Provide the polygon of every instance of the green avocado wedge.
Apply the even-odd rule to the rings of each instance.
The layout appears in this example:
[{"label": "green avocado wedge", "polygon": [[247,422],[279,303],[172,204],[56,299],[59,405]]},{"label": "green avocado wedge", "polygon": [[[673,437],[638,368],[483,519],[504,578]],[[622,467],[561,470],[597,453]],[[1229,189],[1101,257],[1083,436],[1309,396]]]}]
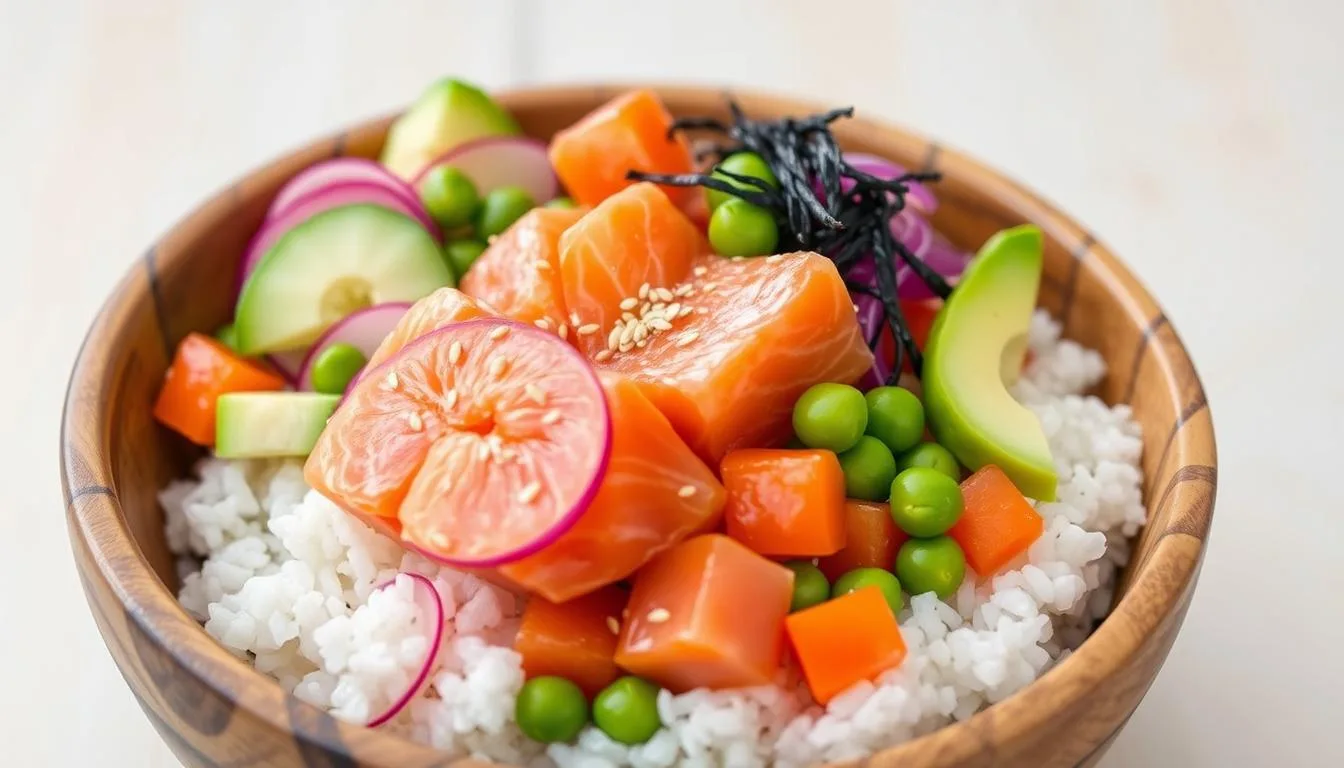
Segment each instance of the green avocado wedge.
[{"label": "green avocado wedge", "polygon": [[1012,397],[1008,389],[1022,363],[1043,269],[1043,236],[1037,227],[1025,225],[1000,231],[986,241],[935,318],[925,350],[923,381],[926,413],[931,433],[971,471],[993,463],[1003,470],[1023,494],[1043,502],[1056,499],[1057,476],[1048,442],[1037,417]]},{"label": "green avocado wedge", "polygon": [[445,78],[430,85],[410,108],[390,126],[380,160],[392,172],[409,181],[445,152],[468,141],[486,137],[519,135],[522,130],[512,115],[477,87],[457,79]]}]

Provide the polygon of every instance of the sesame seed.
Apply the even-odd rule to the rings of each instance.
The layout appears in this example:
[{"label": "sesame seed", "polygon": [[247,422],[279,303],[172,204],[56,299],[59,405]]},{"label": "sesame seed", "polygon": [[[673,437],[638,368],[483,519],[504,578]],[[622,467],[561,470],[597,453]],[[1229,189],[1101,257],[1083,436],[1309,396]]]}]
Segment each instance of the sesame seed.
[{"label": "sesame seed", "polygon": [[541,423],[545,425],[552,425],[559,421],[561,417],[561,413],[556,410],[550,410],[541,417]]},{"label": "sesame seed", "polygon": [[708,273],[708,268],[704,266],[698,266],[694,268],[693,273],[696,277],[701,277]]},{"label": "sesame seed", "polygon": [[491,456],[490,446],[484,442],[480,442],[477,447],[477,456],[479,461],[487,461]]},{"label": "sesame seed", "polygon": [[698,314],[703,315],[708,313],[708,309],[702,306],[695,309],[695,312]]},{"label": "sesame seed", "polygon": [[518,498],[519,502],[526,504],[534,501],[541,491],[541,487],[540,483],[533,481],[519,491]]},{"label": "sesame seed", "polygon": [[622,313],[621,320],[627,322],[631,322],[637,319],[633,313],[627,311]]},{"label": "sesame seed", "polygon": [[418,413],[410,413],[407,417],[408,424],[413,431],[420,431],[423,427],[423,422]]},{"label": "sesame seed", "polygon": [[648,343],[648,339],[641,339],[635,342],[635,347],[641,349],[645,348]]},{"label": "sesame seed", "polygon": [[667,306],[664,315],[670,318],[675,317],[683,305],[678,302],[674,302]]},{"label": "sesame seed", "polygon": [[384,381],[388,389],[395,389],[398,385],[398,378],[395,371],[390,371]]},{"label": "sesame seed", "polygon": [[694,485],[683,485],[678,491],[678,496],[681,498],[689,498],[697,493]]},{"label": "sesame seed", "polygon": [[596,333],[600,330],[600,326],[594,323],[590,323],[578,327],[576,331],[578,335],[585,336],[591,335]]},{"label": "sesame seed", "polygon": [[655,294],[657,298],[664,302],[669,302],[673,300],[674,296],[671,290],[664,287],[660,287],[656,289]]},{"label": "sesame seed", "polygon": [[441,532],[435,532],[430,535],[430,540],[436,547],[443,548],[448,548],[451,543],[451,539],[445,534]]},{"label": "sesame seed", "polygon": [[684,333],[677,339],[677,347],[684,347],[694,342],[700,335],[698,331],[689,331],[691,332]]},{"label": "sesame seed", "polygon": [[665,302],[659,301],[651,306],[647,314],[660,314],[664,312],[668,306]]},{"label": "sesame seed", "polygon": [[557,332],[558,336],[562,339],[566,339],[568,335],[568,327],[565,323],[561,323],[558,328]]},{"label": "sesame seed", "polygon": [[640,286],[638,293],[638,297],[641,301],[647,299],[650,291],[650,284],[646,282]]},{"label": "sesame seed", "polygon": [[535,266],[538,271],[548,271],[552,269],[550,262],[544,259],[537,259],[535,262]]},{"label": "sesame seed", "polygon": [[638,323],[632,323],[624,326],[619,337],[619,344],[623,346],[634,341],[636,330],[643,326]]},{"label": "sesame seed", "polygon": [[693,308],[689,306],[683,306],[679,312],[677,316],[680,317],[685,317],[691,314],[693,310]]},{"label": "sesame seed", "polygon": [[449,348],[448,359],[451,365],[455,365],[460,361],[463,350],[462,346],[459,341],[453,341]]},{"label": "sesame seed", "polygon": [[545,317],[543,317],[534,321],[534,325],[539,328],[543,330],[549,330],[551,326],[551,323],[549,319]]},{"label": "sesame seed", "polygon": [[606,618],[606,624],[609,630],[613,634],[619,634],[620,630],[620,625],[617,619],[610,616]]},{"label": "sesame seed", "polygon": [[491,377],[497,379],[503,377],[508,365],[508,359],[496,357],[492,360],[487,371]]},{"label": "sesame seed", "polygon": [[773,254],[765,258],[765,263],[775,263],[779,261],[783,258],[782,254]]},{"label": "sesame seed", "polygon": [[736,262],[740,262],[742,261],[746,258],[742,256],[735,256],[731,258],[731,261]]},{"label": "sesame seed", "polygon": [[657,608],[650,611],[647,615],[647,622],[655,624],[664,623],[670,619],[670,613],[667,609],[661,608]]},{"label": "sesame seed", "polygon": [[623,323],[617,322],[608,336],[607,341],[607,346],[608,350],[614,349],[619,345],[623,331]]},{"label": "sesame seed", "polygon": [[604,349],[597,352],[594,356],[594,361],[600,363],[609,361],[613,356],[613,351],[610,349]]},{"label": "sesame seed", "polygon": [[675,297],[685,297],[690,295],[694,289],[692,285],[688,284],[681,284],[674,292]]},{"label": "sesame seed", "polygon": [[667,386],[674,387],[678,386],[678,382],[674,379],[670,377],[662,377],[660,382]]},{"label": "sesame seed", "polygon": [[652,329],[658,331],[664,331],[671,330],[673,326],[669,321],[660,317],[656,317],[648,321],[648,326]]},{"label": "sesame seed", "polygon": [[545,392],[533,383],[528,383],[525,387],[525,394],[532,400],[538,404],[541,405],[545,403]]},{"label": "sesame seed", "polygon": [[617,350],[621,353],[626,353],[635,348],[635,345],[633,341],[622,341]]},{"label": "sesame seed", "polygon": [[501,339],[508,334],[510,330],[509,326],[501,325],[490,332],[489,337],[492,340],[497,340]]},{"label": "sesame seed", "polygon": [[500,453],[499,457],[502,462],[510,462],[516,459],[518,455],[514,449],[504,448]]},{"label": "sesame seed", "polygon": [[861,310],[857,304],[852,304],[852,306],[855,312],[857,312]]},{"label": "sesame seed", "polygon": [[648,335],[648,326],[642,323],[635,326],[634,339],[637,343],[646,339]]},{"label": "sesame seed", "polygon": [[619,307],[621,310],[628,311],[634,309],[639,303],[639,299],[635,297],[627,297],[620,302]]},{"label": "sesame seed", "polygon": [[716,283],[712,282],[708,282],[702,286],[701,290],[705,292],[712,292],[717,287]]},{"label": "sesame seed", "polygon": [[646,314],[650,311],[652,307],[651,303],[646,301],[640,306],[639,313],[641,316]]},{"label": "sesame seed", "polygon": [[459,396],[458,390],[450,389],[444,396],[444,405],[448,408],[453,408],[457,403]]}]

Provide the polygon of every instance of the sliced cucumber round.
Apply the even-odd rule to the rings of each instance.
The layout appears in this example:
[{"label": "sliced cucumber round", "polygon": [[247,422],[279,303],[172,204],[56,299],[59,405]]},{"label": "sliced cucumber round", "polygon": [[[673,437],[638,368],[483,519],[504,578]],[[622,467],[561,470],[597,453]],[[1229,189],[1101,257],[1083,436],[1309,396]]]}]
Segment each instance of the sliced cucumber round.
[{"label": "sliced cucumber round", "polygon": [[438,245],[420,223],[398,212],[370,204],[353,204],[324,211],[292,228],[269,249],[245,283],[238,302],[235,321],[237,350],[246,356],[307,347],[331,324],[358,309],[389,302],[412,302],[455,281]]},{"label": "sliced cucumber round", "polygon": [[242,392],[220,395],[217,400],[216,438],[215,453],[219,458],[236,458],[306,457],[310,453],[341,400],[341,396],[307,392]]}]

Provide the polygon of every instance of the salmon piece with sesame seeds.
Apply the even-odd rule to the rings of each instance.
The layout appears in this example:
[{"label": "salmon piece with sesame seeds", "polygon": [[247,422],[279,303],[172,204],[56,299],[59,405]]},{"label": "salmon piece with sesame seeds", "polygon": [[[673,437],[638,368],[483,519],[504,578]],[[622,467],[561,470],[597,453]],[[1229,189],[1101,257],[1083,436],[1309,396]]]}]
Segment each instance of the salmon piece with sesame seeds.
[{"label": "salmon piece with sesame seeds", "polygon": [[444,287],[414,303],[407,311],[370,357],[365,367],[365,371],[372,371],[411,342],[427,334],[451,324],[479,318],[496,316],[501,314],[487,303],[469,296],[453,288]]},{"label": "salmon piece with sesame seeds", "polygon": [[568,311],[565,305],[559,267],[559,242],[563,232],[578,221],[587,212],[585,208],[565,209],[533,208],[491,243],[460,280],[459,288],[467,295],[487,303],[499,313],[520,321],[537,324],[544,329],[556,329],[567,320]]}]

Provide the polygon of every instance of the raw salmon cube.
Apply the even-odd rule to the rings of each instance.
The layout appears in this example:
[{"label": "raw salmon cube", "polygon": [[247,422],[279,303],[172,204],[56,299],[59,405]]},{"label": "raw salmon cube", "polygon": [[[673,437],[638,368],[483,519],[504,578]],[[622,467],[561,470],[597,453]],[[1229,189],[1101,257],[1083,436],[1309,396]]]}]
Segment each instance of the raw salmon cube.
[{"label": "raw salmon cube", "polygon": [[522,657],[523,668],[529,678],[550,675],[563,677],[575,683],[591,698],[618,677],[619,673],[614,661],[619,625],[628,594],[616,587],[608,587],[568,602],[557,604],[535,596],[530,599],[524,610],[514,647]]},{"label": "raw salmon cube", "polygon": [[851,570],[866,567],[873,567],[890,570],[894,567],[895,557],[899,548],[909,537],[895,523],[890,513],[890,506],[886,503],[847,499],[845,503],[845,546],[833,555],[820,558],[818,568],[833,582]]},{"label": "raw salmon cube", "polygon": [[425,335],[448,325],[473,319],[498,315],[494,308],[455,289],[446,287],[437,290],[413,304],[370,357],[365,370],[370,371],[393,356],[408,344]]},{"label": "raw salmon cube", "polygon": [[616,655],[618,666],[677,692],[703,687],[718,688],[753,686],[772,682],[780,667],[783,648],[783,623],[789,609],[793,587],[793,571],[756,554],[724,535],[710,534],[687,540],[647,565],[636,578]]},{"label": "raw salmon cube", "polygon": [[461,279],[460,288],[466,294],[486,302],[499,313],[523,322],[535,323],[542,320],[552,330],[565,322],[566,314],[559,268],[559,241],[562,233],[583,216],[584,209],[558,209],[536,208],[523,216],[493,242]]},{"label": "raw salmon cube", "polygon": [[732,452],[722,462],[721,475],[728,497],[725,509],[726,534],[762,555],[801,557],[833,555],[846,544],[844,473],[835,454],[824,450],[751,449]]}]

